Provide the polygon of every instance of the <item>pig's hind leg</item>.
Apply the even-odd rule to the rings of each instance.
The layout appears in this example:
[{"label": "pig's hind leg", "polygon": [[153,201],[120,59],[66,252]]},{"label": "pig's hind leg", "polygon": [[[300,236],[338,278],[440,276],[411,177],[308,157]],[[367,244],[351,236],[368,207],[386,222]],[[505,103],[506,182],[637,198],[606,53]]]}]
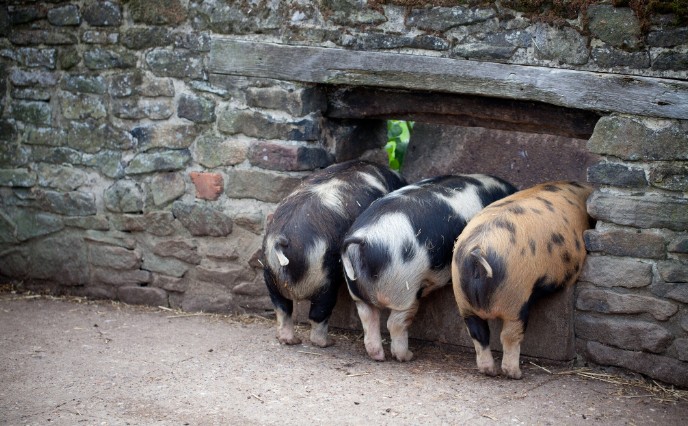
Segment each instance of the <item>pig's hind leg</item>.
[{"label": "pig's hind leg", "polygon": [[388,319],[387,324],[391,339],[391,351],[394,357],[400,362],[404,362],[412,360],[414,354],[408,348],[408,329],[411,324],[419,306],[417,300],[408,310],[392,310]]},{"label": "pig's hind leg", "polygon": [[294,345],[300,344],[301,340],[294,335],[294,326],[292,317],[293,307],[293,301],[282,296],[277,290],[271,273],[265,269],[264,275],[270,297],[275,309],[278,325],[278,331],[277,338],[281,344]]},{"label": "pig's hind leg", "polygon": [[359,300],[357,300],[356,303],[357,310],[364,330],[364,342],[366,350],[370,357],[377,361],[385,361],[385,355],[382,343],[380,328],[380,310],[376,307]]},{"label": "pig's hind leg", "polygon": [[495,365],[491,352],[489,344],[490,336],[490,331],[488,323],[486,320],[475,315],[469,315],[464,318],[469,333],[472,339],[476,353],[476,361],[478,369],[481,373],[491,376],[497,375],[498,371]]},{"label": "pig's hind leg", "polygon": [[524,323],[520,320],[516,320],[510,321],[504,320],[502,330],[500,337],[504,352],[502,363],[502,372],[507,376],[513,379],[521,379],[522,375],[519,365],[520,351],[520,345],[524,337]]},{"label": "pig's hind leg", "polygon": [[311,303],[309,314],[309,320],[311,324],[310,340],[316,346],[323,347],[327,347],[334,344],[334,340],[328,336],[328,327],[329,319],[336,303],[338,290],[338,286],[333,285],[323,287],[323,290],[310,299]]}]

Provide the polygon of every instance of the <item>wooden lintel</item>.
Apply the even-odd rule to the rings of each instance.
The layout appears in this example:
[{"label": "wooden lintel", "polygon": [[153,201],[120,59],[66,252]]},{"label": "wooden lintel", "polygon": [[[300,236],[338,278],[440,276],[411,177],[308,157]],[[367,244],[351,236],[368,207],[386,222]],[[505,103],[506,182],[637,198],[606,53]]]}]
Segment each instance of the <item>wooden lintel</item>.
[{"label": "wooden lintel", "polygon": [[395,88],[472,95],[538,102],[570,108],[603,112],[617,112],[656,117],[688,119],[688,81],[530,66],[514,65],[398,53],[356,51],[344,49],[288,45],[216,37],[212,39],[208,68],[210,73],[227,74],[323,84]]}]

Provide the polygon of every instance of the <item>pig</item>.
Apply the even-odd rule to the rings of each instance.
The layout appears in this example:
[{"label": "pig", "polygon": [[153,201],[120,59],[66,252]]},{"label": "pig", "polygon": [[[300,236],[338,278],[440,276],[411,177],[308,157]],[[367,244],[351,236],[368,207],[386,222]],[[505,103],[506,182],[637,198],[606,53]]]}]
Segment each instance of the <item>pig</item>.
[{"label": "pig", "polygon": [[262,247],[263,253],[264,278],[272,302],[275,308],[278,325],[277,337],[280,343],[290,345],[298,344],[302,341],[295,336],[292,316],[294,300],[310,300],[309,320],[311,324],[310,340],[315,346],[324,347],[331,345],[333,341],[328,335],[328,321],[336,302],[338,290],[344,280],[339,254],[343,236],[358,215],[378,198],[405,185],[406,181],[397,173],[386,167],[363,161],[355,160],[330,166],[311,175],[292,193],[279,204],[267,225]]},{"label": "pig", "polygon": [[373,360],[384,361],[385,357],[380,335],[380,309],[391,309],[387,324],[391,339],[391,353],[399,362],[410,361],[414,355],[408,348],[408,329],[419,306],[420,298],[434,290],[449,283],[452,250],[454,241],[468,221],[485,206],[516,191],[511,184],[495,177],[476,175],[448,175],[427,179],[397,190],[376,201],[358,217],[346,235],[342,247],[342,260],[349,292],[355,302],[364,331],[364,342],[367,353]]},{"label": "pig", "polygon": [[500,338],[504,352],[501,366],[504,375],[519,380],[522,376],[519,366],[520,349],[532,305],[540,298],[561,288],[575,283],[583,265],[586,255],[582,232],[590,227],[589,217],[586,211],[586,201],[593,188],[574,182],[547,182],[521,191],[489,206],[473,218],[456,241],[451,267],[453,288],[458,307],[474,344],[478,369],[482,373],[493,376],[498,374],[489,346],[490,334],[487,319],[501,319],[503,326]]}]

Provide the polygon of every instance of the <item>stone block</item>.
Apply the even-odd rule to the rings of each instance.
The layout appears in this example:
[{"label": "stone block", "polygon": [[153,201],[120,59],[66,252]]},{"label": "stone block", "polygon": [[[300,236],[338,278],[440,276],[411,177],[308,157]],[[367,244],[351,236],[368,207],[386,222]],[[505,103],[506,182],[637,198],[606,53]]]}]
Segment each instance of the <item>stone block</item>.
[{"label": "stone block", "polygon": [[68,75],[63,78],[61,84],[61,89],[77,93],[82,93],[102,95],[106,93],[106,82],[105,77],[89,75],[77,74],[75,75]]},{"label": "stone block", "polygon": [[41,67],[52,70],[56,69],[57,50],[53,48],[46,49],[23,47],[16,50],[16,55],[15,59],[21,64],[27,67],[34,68]]},{"label": "stone block", "polygon": [[641,168],[629,166],[622,164],[605,162],[601,162],[590,166],[587,172],[588,182],[601,185],[609,185],[619,187],[639,188],[648,186],[648,182],[645,175],[645,170]]},{"label": "stone block", "polygon": [[107,1],[101,1],[91,0],[83,7],[82,12],[84,20],[90,25],[95,27],[104,26],[119,26],[122,22],[122,13],[119,5],[113,2]]},{"label": "stone block", "polygon": [[588,198],[587,205],[588,212],[593,218],[621,225],[626,225],[641,228],[666,228],[678,231],[688,229],[688,199],[657,194],[632,195],[604,193],[597,190]]},{"label": "stone block", "polygon": [[317,88],[285,89],[278,87],[266,87],[268,88],[249,87],[246,91],[246,100],[248,105],[254,107],[279,110],[287,112],[292,115],[298,117],[325,110],[327,106],[327,100],[325,95],[321,89]]},{"label": "stone block", "polygon": [[188,283],[188,279],[171,277],[165,275],[153,274],[152,280],[150,283],[151,286],[161,288],[167,291],[176,292],[182,292],[186,291]]},{"label": "stone block", "polygon": [[196,189],[196,198],[207,200],[218,200],[224,189],[222,175],[218,173],[196,172],[190,172],[189,175]]},{"label": "stone block", "polygon": [[371,34],[357,34],[354,36],[344,36],[342,42],[342,46],[359,50],[370,50],[393,49],[406,48],[430,50],[443,51],[447,50],[451,45],[448,41],[441,37],[429,35],[408,36],[384,33],[373,33]]},{"label": "stone block", "polygon": [[46,90],[36,89],[21,89],[23,88],[15,89],[17,88],[11,90],[11,97],[15,99],[29,100],[42,101],[49,101],[51,97],[51,92]]},{"label": "stone block", "polygon": [[463,43],[456,46],[452,49],[452,57],[457,58],[491,61],[500,62],[505,62],[511,58],[517,50],[516,46],[505,44],[500,45],[491,43],[481,42],[473,42],[469,43]]},{"label": "stone block", "polygon": [[86,50],[83,54],[83,58],[84,64],[87,68],[95,71],[113,69],[126,69],[136,67],[137,61],[136,55],[128,51],[121,48],[103,49],[105,48],[97,48]]},{"label": "stone block", "polygon": [[253,272],[243,267],[232,265],[233,266],[213,267],[200,266],[196,267],[193,279],[211,283],[219,284],[228,289],[232,289],[240,282],[248,280],[252,280],[255,276]]},{"label": "stone block", "polygon": [[546,24],[541,23],[536,25],[533,35],[533,44],[535,48],[534,54],[536,59],[554,61],[559,64],[583,65],[588,62],[589,53],[586,38],[579,33],[574,29],[570,27],[557,28]]},{"label": "stone block", "polygon": [[588,251],[595,252],[600,252],[614,256],[662,259],[666,257],[665,241],[663,236],[657,233],[651,231],[622,228],[613,228],[607,227],[602,229],[594,229],[585,231],[584,236],[585,244]]},{"label": "stone block", "polygon": [[9,39],[13,44],[21,46],[32,45],[74,45],[78,43],[78,38],[72,31],[52,30],[18,30],[10,32]]},{"label": "stone block", "polygon": [[86,245],[81,237],[66,233],[62,233],[38,240],[29,246],[30,267],[28,273],[28,278],[41,279],[69,286],[78,285],[86,285],[89,281],[89,274],[90,268],[87,256]]},{"label": "stone block", "polygon": [[78,7],[73,4],[66,4],[68,5],[58,6],[47,11],[47,18],[51,25],[60,26],[78,26],[81,22],[81,16]]},{"label": "stone block", "polygon": [[111,32],[107,30],[101,31],[87,30],[82,33],[81,39],[83,43],[90,44],[113,45],[119,42],[119,32]]},{"label": "stone block", "polygon": [[10,113],[13,118],[21,122],[42,126],[49,126],[52,121],[52,109],[49,103],[32,101],[13,101],[10,105]]},{"label": "stone block", "polygon": [[93,242],[101,244],[116,246],[125,248],[133,251],[137,246],[137,240],[128,233],[114,231],[110,232],[87,231],[84,236],[84,239],[89,242]]},{"label": "stone block", "polygon": [[576,304],[576,308],[581,310],[601,313],[622,314],[638,314],[647,313],[653,316],[657,321],[665,321],[672,317],[678,310],[678,306],[674,303],[652,296],[647,296],[638,294],[620,293],[612,290],[593,288],[588,287],[580,290],[577,297]]},{"label": "stone block", "polygon": [[45,6],[42,5],[28,6],[15,5],[13,8],[9,9],[9,20],[11,24],[16,25],[30,23],[45,18],[47,14],[47,10]]},{"label": "stone block", "polygon": [[408,26],[417,28],[423,30],[442,32],[446,31],[453,27],[473,24],[485,21],[494,17],[496,12],[490,8],[471,8],[456,6],[458,7],[440,7],[412,9],[406,20]]},{"label": "stone block", "polygon": [[676,260],[665,260],[657,263],[657,267],[659,274],[663,281],[670,283],[688,283],[688,262]]},{"label": "stone block", "polygon": [[65,217],[63,220],[64,226],[69,227],[91,230],[98,230],[107,231],[111,228],[107,217],[105,216],[97,215],[95,216],[71,217]]},{"label": "stone block", "polygon": [[173,234],[177,231],[174,226],[174,217],[172,213],[168,211],[154,211],[139,215],[118,215],[109,217],[114,228],[121,231],[130,232],[146,232],[153,235],[160,236],[168,236]]},{"label": "stone block", "polygon": [[212,99],[200,96],[195,96],[186,94],[182,94],[179,100],[177,111],[178,116],[181,118],[185,118],[196,123],[211,123],[215,121],[215,103]]},{"label": "stone block", "polygon": [[162,173],[152,177],[149,187],[149,192],[152,197],[155,206],[163,206],[180,197],[186,192],[186,184],[181,173],[176,173]]},{"label": "stone block", "polygon": [[589,282],[601,287],[615,287],[636,288],[645,287],[651,284],[652,280],[652,264],[631,258],[604,256],[587,256],[579,281]]},{"label": "stone block", "polygon": [[189,282],[189,285],[183,296],[181,303],[181,309],[185,311],[194,312],[203,312],[227,314],[230,313],[238,313],[242,311],[235,301],[232,294],[223,286],[219,284],[209,283],[205,283],[201,281]]},{"label": "stone block", "polygon": [[61,192],[49,190],[35,189],[32,193],[35,198],[36,207],[48,212],[69,216],[84,216],[95,215],[97,211],[94,194],[80,191]]},{"label": "stone block", "polygon": [[105,190],[103,194],[104,202],[107,209],[111,211],[123,213],[134,213],[143,212],[145,201],[145,195],[141,186],[138,182],[131,180],[118,180]]},{"label": "stone block", "polygon": [[37,176],[35,172],[27,169],[0,169],[0,186],[17,187],[23,187],[28,188],[34,186],[37,182]]},{"label": "stone block", "polygon": [[667,251],[675,253],[688,254],[688,235],[678,235],[670,241],[667,247]]},{"label": "stone block", "polygon": [[172,26],[177,25],[185,21],[187,17],[187,12],[186,3],[179,0],[167,0],[163,1],[159,0],[154,1],[146,0],[131,0],[129,3],[129,9],[134,22],[155,25],[165,25]]},{"label": "stone block", "polygon": [[621,317],[601,316],[596,316],[588,314],[577,314],[575,321],[575,330],[577,338],[591,341],[595,341],[623,349],[659,353],[665,352],[673,340],[673,336],[668,330],[661,326],[650,322]]},{"label": "stone block", "polygon": [[174,239],[172,240],[162,241],[155,244],[152,251],[157,255],[163,257],[172,257],[191,264],[201,264],[201,258],[198,253],[198,247],[195,241],[184,240],[180,239]]},{"label": "stone block", "polygon": [[202,33],[183,31],[173,34],[174,42],[174,46],[176,47],[198,52],[210,52],[210,44],[211,38],[209,33]]},{"label": "stone block", "polygon": [[34,209],[18,209],[3,207],[5,215],[0,215],[0,242],[7,242],[11,243],[22,242],[35,238],[51,234],[61,230],[64,226],[62,219],[58,216],[48,213],[32,210]]},{"label": "stone block", "polygon": [[62,113],[64,117],[72,120],[97,119],[105,118],[107,114],[107,109],[102,99],[97,96],[73,94],[69,92],[62,92],[59,97]]},{"label": "stone block", "polygon": [[688,121],[668,120],[616,115],[604,116],[598,121],[593,134],[588,143],[588,148],[591,152],[618,157],[624,160],[636,161],[643,160],[688,160]]},{"label": "stone block", "polygon": [[588,8],[587,13],[589,20],[588,27],[592,36],[616,47],[621,47],[629,49],[634,49],[640,46],[641,40],[641,26],[638,18],[635,14],[632,9],[625,7],[615,7],[611,5],[592,5]]},{"label": "stone block", "polygon": [[642,352],[632,351],[614,348],[597,342],[586,342],[584,349],[584,354],[585,358],[597,364],[617,366],[641,373],[655,379],[668,383],[683,387],[688,387],[688,363],[673,358]]},{"label": "stone block", "polygon": [[169,306],[167,295],[167,292],[162,289],[153,287],[128,286],[118,287],[117,294],[117,298],[121,301],[128,304],[133,304],[155,306],[161,306],[165,307]]},{"label": "stone block", "polygon": [[80,63],[81,59],[80,52],[73,46],[65,46],[58,49],[57,61],[58,67],[62,70],[70,70]]},{"label": "stone block", "polygon": [[89,257],[90,261],[93,265],[105,267],[118,270],[124,270],[139,269],[142,259],[141,254],[135,251],[116,246],[96,245],[89,245]]},{"label": "stone block", "polygon": [[649,175],[650,184],[655,187],[671,191],[688,192],[688,162],[658,162],[650,164]]},{"label": "stone block", "polygon": [[247,9],[238,3],[231,2],[220,5],[206,3],[189,6],[190,21],[194,30],[204,30],[209,29],[216,33],[233,35],[259,33],[266,34],[275,33],[277,29],[282,27],[286,14],[285,3],[279,2],[267,3],[261,8],[259,13],[255,13],[255,9]]},{"label": "stone block", "polygon": [[677,354],[677,358],[681,361],[688,361],[688,339],[686,338],[675,339],[673,346]]},{"label": "stone block", "polygon": [[45,71],[29,70],[22,70],[14,67],[10,72],[9,79],[13,86],[18,87],[36,87],[49,88],[55,86],[58,81],[58,76],[57,74]]},{"label": "stone block", "polygon": [[166,172],[180,170],[184,169],[191,159],[190,152],[186,149],[181,150],[165,151],[150,153],[145,153],[137,154],[129,163],[125,169],[125,173],[129,175],[134,175],[158,172]]},{"label": "stone block", "polygon": [[688,69],[688,53],[672,51],[663,51],[652,58],[652,64],[651,68],[654,70],[667,71],[682,71]]},{"label": "stone block", "polygon": [[112,114],[118,118],[127,119],[140,120],[146,118],[153,120],[162,120],[170,118],[174,112],[172,101],[168,99],[140,99],[129,98],[125,99],[117,99],[113,100],[111,106]]},{"label": "stone block", "polygon": [[633,52],[627,52],[621,49],[617,49],[607,45],[603,45],[605,46],[593,48],[591,52],[592,61],[600,68],[605,68],[626,67],[636,69],[645,69],[650,67],[650,57],[649,53],[645,51]]},{"label": "stone block", "polygon": [[172,51],[156,49],[146,54],[145,60],[149,68],[158,76],[184,78],[203,79],[205,75],[203,63],[203,57],[194,52],[182,51]]},{"label": "stone block", "polygon": [[[125,130],[119,129],[107,123],[98,123],[91,120],[84,121],[71,121],[65,126],[67,129],[67,140],[65,145],[83,152],[96,154],[97,153],[107,156],[109,154],[100,151],[104,149],[123,150],[129,150],[135,147],[135,141],[131,134]],[[103,159],[94,158],[94,163],[98,163]]]},{"label": "stone block", "polygon": [[157,148],[181,149],[187,148],[192,144],[200,129],[193,125],[179,124],[159,124],[161,125],[144,126],[135,128],[130,132],[138,141],[139,147],[145,151]]},{"label": "stone block", "polygon": [[320,131],[319,125],[317,121],[310,117],[288,121],[255,111],[226,109],[218,116],[218,128],[221,132],[229,134],[243,134],[247,136],[265,139],[278,139],[300,141],[313,141],[318,140]]},{"label": "stone block", "polygon": [[246,160],[249,144],[247,141],[240,139],[227,139],[217,136],[209,134],[205,134],[197,138],[192,149],[195,160],[200,164],[208,168],[214,168],[222,166],[230,166],[239,164]]},{"label": "stone block", "polygon": [[122,153],[117,151],[103,151],[93,155],[84,154],[82,158],[82,165],[89,167],[93,167],[105,176],[114,179],[119,179],[123,178],[125,174],[124,169],[124,164],[122,160]]},{"label": "stone block", "polygon": [[275,203],[279,202],[293,191],[299,184],[301,179],[291,176],[259,170],[241,169],[227,170],[226,194],[229,198],[251,198],[266,202]]},{"label": "stone block", "polygon": [[130,49],[137,50],[147,49],[155,47],[163,47],[171,44],[173,40],[172,36],[167,28],[161,27],[146,27],[142,28],[132,28],[125,30],[121,36],[121,44]]},{"label": "stone block", "polygon": [[151,253],[147,253],[143,260],[143,263],[141,269],[155,273],[173,277],[180,278],[184,276],[191,267],[186,263],[177,259],[171,258],[164,258],[154,255]]},{"label": "stone block", "polygon": [[193,236],[204,236],[223,237],[231,233],[233,225],[231,218],[220,211],[213,208],[208,205],[197,203],[190,204],[177,201],[172,205],[172,211],[174,215]]},{"label": "stone block", "polygon": [[107,268],[94,268],[93,271],[92,278],[94,282],[116,287],[127,286],[133,286],[141,284],[145,284],[151,281],[151,272],[139,269],[135,270],[118,270]]},{"label": "stone block", "polygon": [[333,156],[323,148],[318,146],[308,146],[267,141],[258,141],[251,144],[248,151],[248,158],[251,164],[255,166],[270,170],[287,171],[294,171],[313,170],[319,168],[323,168],[333,163]]},{"label": "stone block", "polygon": [[654,47],[673,47],[688,43],[688,28],[684,26],[678,26],[680,27],[672,28],[662,27],[661,30],[654,31],[650,31],[647,36],[647,45]]}]

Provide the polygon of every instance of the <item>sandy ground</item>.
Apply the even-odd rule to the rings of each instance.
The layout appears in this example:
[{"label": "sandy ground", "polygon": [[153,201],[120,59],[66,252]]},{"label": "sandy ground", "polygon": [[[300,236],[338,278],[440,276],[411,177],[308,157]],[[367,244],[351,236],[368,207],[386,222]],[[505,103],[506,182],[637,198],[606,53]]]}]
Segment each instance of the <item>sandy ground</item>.
[{"label": "sandy ground", "polygon": [[[524,380],[484,377],[475,370],[473,354],[456,352],[417,342],[411,344],[417,358],[410,363],[374,362],[367,358],[360,335],[343,332],[335,333],[336,346],[322,349],[305,344],[293,347],[279,346],[272,321],[259,318],[188,314],[160,309],[128,306],[122,304],[2,293],[0,303],[0,424],[117,425],[205,425],[330,424],[335,425],[402,424],[637,424],[688,424],[688,402],[685,391],[665,392],[653,383],[602,370],[523,363]],[[298,333],[305,338],[308,330],[301,328]]]}]

